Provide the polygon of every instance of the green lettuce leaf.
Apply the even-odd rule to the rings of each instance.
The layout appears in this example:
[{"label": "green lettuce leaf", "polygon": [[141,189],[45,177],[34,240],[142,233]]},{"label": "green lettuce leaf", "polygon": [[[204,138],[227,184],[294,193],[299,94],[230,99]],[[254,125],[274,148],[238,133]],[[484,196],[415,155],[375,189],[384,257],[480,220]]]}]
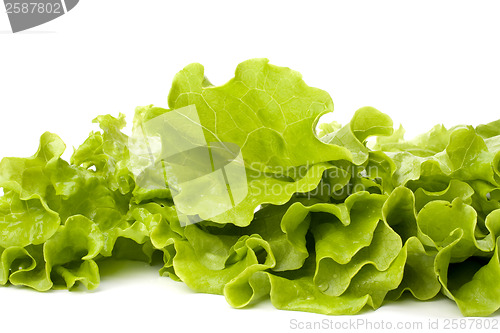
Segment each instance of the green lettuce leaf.
[{"label": "green lettuce leaf", "polygon": [[20,197],[23,200],[31,199],[36,197],[41,198],[45,197],[51,184],[50,180],[45,172],[45,167],[51,162],[59,159],[64,152],[65,148],[65,144],[57,135],[47,132],[41,136],[38,151],[32,157],[26,158],[4,158],[0,163],[0,186],[7,190],[15,191]]},{"label": "green lettuce leaf", "polygon": [[490,259],[482,257],[472,257],[465,261],[458,263],[450,264],[453,258],[454,249],[461,240],[463,236],[463,230],[457,229],[448,237],[446,246],[437,254],[435,262],[435,270],[443,287],[444,294],[456,302],[463,315],[468,316],[487,316],[497,311],[500,307],[500,289],[497,282],[500,271],[500,264],[498,252],[500,240],[497,237],[495,251]]},{"label": "green lettuce leaf", "polygon": [[42,244],[47,240],[55,233],[61,222],[58,214],[50,209],[42,199],[21,200],[18,194],[12,191],[0,198],[0,247],[7,248],[13,246],[18,246],[23,247],[33,244],[35,245]]},{"label": "green lettuce leaf", "polygon": [[98,266],[94,260],[99,254],[102,248],[104,242],[104,238],[97,225],[90,220],[82,216],[75,215],[67,220],[64,226],[61,226],[57,233],[45,243],[43,248],[46,265],[46,274],[52,279],[54,283],[64,283],[65,288],[70,289],[74,287],[76,283],[81,283],[88,289],[95,289],[98,285],[100,280]]},{"label": "green lettuce leaf", "polygon": [[[205,77],[203,65],[193,64],[186,67],[175,76],[168,100],[170,109],[176,109],[195,104],[208,142],[232,142],[240,147],[246,163],[260,170],[268,170],[274,167],[290,167],[342,159],[350,159],[350,152],[341,146],[325,144],[316,137],[314,128],[320,116],[333,110],[333,104],[329,95],[325,91],[307,86],[299,73],[287,68],[270,65],[267,59],[252,59],[238,65],[234,78],[224,85],[218,87],[210,85]],[[300,153],[305,150],[310,151],[307,155]]]},{"label": "green lettuce leaf", "polygon": [[118,118],[113,117],[109,115],[100,116],[93,120],[94,123],[98,123],[103,132],[92,132],[89,137],[79,148],[75,150],[71,158],[71,164],[81,166],[87,169],[94,167],[96,173],[102,175],[106,180],[111,191],[118,191],[122,194],[126,194],[132,191],[135,185],[129,166],[130,153],[129,152],[129,137],[120,131],[126,126],[125,115],[121,113]]}]

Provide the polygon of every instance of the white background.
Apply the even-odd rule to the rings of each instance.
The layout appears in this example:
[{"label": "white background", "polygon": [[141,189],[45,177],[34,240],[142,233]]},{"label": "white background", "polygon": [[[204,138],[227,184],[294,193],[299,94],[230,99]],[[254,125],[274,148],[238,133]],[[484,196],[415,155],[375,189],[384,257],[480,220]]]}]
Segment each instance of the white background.
[{"label": "white background", "polygon": [[[82,0],[72,11],[56,20],[24,32],[12,34],[2,6],[0,12],[0,156],[30,156],[36,151],[39,137],[45,130],[58,133],[68,145],[67,158],[95,127],[91,122],[96,115],[125,113],[131,122],[135,106],[153,104],[166,107],[169,88],[174,74],[192,61],[202,63],[212,84],[222,84],[231,78],[238,63],[253,57],[268,57],[271,63],[292,68],[302,73],[306,83],[329,91],[335,104],[335,113],[328,118],[346,123],[358,107],[370,105],[390,115],[396,124],[402,122],[410,137],[427,130],[439,122],[449,126],[465,123],[475,125],[500,118],[500,3],[493,1],[255,1],[166,1]],[[454,303],[445,299],[429,302],[419,302],[408,299],[353,317],[334,317],[274,310],[268,301],[246,310],[236,310],[229,307],[221,296],[195,294],[182,284],[158,276],[156,267],[150,268],[138,263],[115,268],[122,274],[103,274],[101,287],[95,292],[52,292],[43,294],[20,288],[0,288],[0,317],[2,330],[83,331],[95,330],[168,332],[174,330],[234,332],[276,332],[297,331],[290,328],[290,320],[314,321],[326,319],[341,322],[360,319],[423,322],[425,329],[429,319],[461,317]]]}]

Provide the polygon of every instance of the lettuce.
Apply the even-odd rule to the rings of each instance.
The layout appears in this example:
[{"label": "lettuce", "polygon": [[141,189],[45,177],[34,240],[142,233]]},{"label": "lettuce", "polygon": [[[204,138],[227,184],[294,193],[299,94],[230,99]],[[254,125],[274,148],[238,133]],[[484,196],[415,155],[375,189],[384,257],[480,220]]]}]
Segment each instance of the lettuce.
[{"label": "lettuce", "polygon": [[465,316],[488,316],[500,309],[500,257],[500,120],[476,127],[464,125],[449,128],[439,125],[412,140],[405,140],[403,126],[394,131],[391,118],[373,107],[358,108],[349,124],[318,124],[319,118],[334,109],[329,93],[306,85],[300,74],[288,68],[271,65],[267,59],[251,59],[238,65],[233,79],[221,86],[211,85],[201,64],[190,64],[175,76],[168,98],[168,108],[149,106],[137,107],[131,136],[124,133],[125,116],[102,115],[93,120],[100,125],[74,152],[69,162],[61,158],[66,146],[56,134],[43,133],[37,153],[27,158],[4,158],[0,163],[0,185],[4,193],[0,198],[0,285],[23,285],[42,292],[52,289],[98,288],[100,278],[99,269],[107,264],[106,258],[141,260],[152,264],[161,257],[161,275],[183,282],[194,291],[223,295],[231,306],[241,308],[268,298],[276,308],[330,314],[355,314],[367,307],[375,309],[408,293],[418,300],[429,300],[441,293],[454,302]]}]

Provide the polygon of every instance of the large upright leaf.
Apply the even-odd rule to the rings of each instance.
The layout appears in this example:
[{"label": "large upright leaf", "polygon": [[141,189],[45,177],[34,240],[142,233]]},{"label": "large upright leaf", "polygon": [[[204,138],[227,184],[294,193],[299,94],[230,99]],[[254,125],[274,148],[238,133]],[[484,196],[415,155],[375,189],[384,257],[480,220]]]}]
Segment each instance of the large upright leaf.
[{"label": "large upright leaf", "polygon": [[[333,110],[333,103],[328,93],[320,89],[309,87],[302,79],[302,75],[288,68],[270,65],[267,59],[252,59],[238,65],[234,78],[222,86],[211,86],[205,77],[203,65],[197,64],[189,65],[176,75],[169,96],[169,108],[176,109],[195,104],[208,142],[231,142],[237,144],[241,149],[245,162],[255,168],[263,170],[271,170],[275,167],[288,167],[351,158],[349,151],[343,147],[323,143],[315,136],[315,126],[320,116]],[[308,154],[302,153],[308,150]]]}]

